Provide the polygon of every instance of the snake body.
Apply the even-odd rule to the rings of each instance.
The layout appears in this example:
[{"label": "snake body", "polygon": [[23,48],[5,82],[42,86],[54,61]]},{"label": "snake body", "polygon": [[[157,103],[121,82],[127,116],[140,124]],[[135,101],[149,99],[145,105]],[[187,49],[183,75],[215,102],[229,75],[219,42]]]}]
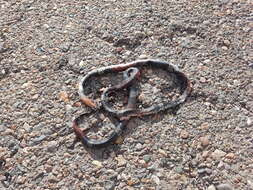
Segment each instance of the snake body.
[{"label": "snake body", "polygon": [[[82,78],[79,84],[79,94],[81,98],[87,98],[84,93],[84,89],[88,82],[91,77],[95,77],[111,73],[123,72],[124,80],[119,84],[112,87],[108,88],[102,93],[101,98],[102,108],[120,120],[119,124],[116,126],[114,131],[107,139],[98,141],[94,140],[90,140],[78,126],[78,116],[73,122],[73,128],[76,135],[83,143],[85,145],[92,148],[99,147],[103,147],[110,143],[115,141],[121,134],[128,122],[131,117],[137,117],[154,114],[177,106],[183,103],[190,94],[192,89],[192,85],[187,77],[184,73],[180,71],[178,67],[170,63],[164,61],[149,59],[145,59],[143,60],[139,60],[124,64],[121,64],[103,67],[93,70],[86,75],[86,76]],[[149,66],[163,69],[169,73],[174,73],[182,83],[183,87],[183,92],[177,100],[160,103],[141,110],[135,109],[136,100],[137,96],[137,92],[136,88],[132,83],[138,78],[139,74],[139,70],[145,66]],[[120,110],[114,109],[109,105],[108,100],[108,94],[113,91],[128,87],[130,88],[127,108]]]}]

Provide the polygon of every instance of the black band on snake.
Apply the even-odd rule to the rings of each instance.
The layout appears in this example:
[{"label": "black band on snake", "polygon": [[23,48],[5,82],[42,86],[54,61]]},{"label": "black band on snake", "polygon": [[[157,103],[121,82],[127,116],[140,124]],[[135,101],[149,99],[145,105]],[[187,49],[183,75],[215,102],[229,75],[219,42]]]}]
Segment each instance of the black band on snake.
[{"label": "black band on snake", "polygon": [[[92,148],[97,148],[104,147],[113,142],[121,135],[131,117],[137,117],[154,114],[177,106],[183,103],[190,94],[192,90],[192,86],[189,80],[184,73],[179,70],[177,66],[174,65],[167,62],[157,60],[149,59],[145,60],[139,60],[125,64],[113,65],[100,68],[93,70],[86,75],[79,83],[79,94],[81,99],[89,99],[84,93],[84,89],[86,85],[88,85],[87,81],[92,77],[96,76],[96,77],[111,73],[123,72],[123,76],[124,80],[119,84],[108,88],[104,90],[101,96],[102,109],[103,109],[114,116],[118,118],[119,124],[115,128],[114,132],[107,138],[103,140],[92,140],[88,138],[85,134],[78,126],[78,121],[82,114],[73,120],[73,129],[76,135],[82,142],[86,146]],[[169,101],[155,105],[149,107],[141,110],[136,109],[136,102],[138,93],[136,88],[134,84],[140,76],[140,69],[145,66],[149,66],[163,69],[169,73],[174,73],[181,82],[183,88],[183,92],[177,100]],[[114,109],[109,105],[108,101],[108,97],[111,92],[119,90],[125,88],[129,88],[129,92],[128,103],[126,108],[121,110]]]}]

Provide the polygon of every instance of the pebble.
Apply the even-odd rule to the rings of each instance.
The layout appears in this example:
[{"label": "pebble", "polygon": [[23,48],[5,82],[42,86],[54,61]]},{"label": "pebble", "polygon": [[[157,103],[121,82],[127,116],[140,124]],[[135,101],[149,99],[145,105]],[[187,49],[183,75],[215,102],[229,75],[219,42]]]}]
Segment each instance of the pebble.
[{"label": "pebble", "polygon": [[53,168],[51,165],[46,164],[44,167],[45,171],[48,173],[52,172]]},{"label": "pebble", "polygon": [[143,146],[142,145],[141,143],[138,143],[135,147],[136,150],[141,150]]},{"label": "pebble", "polygon": [[19,184],[24,184],[26,180],[26,177],[22,176],[18,176],[16,182]]},{"label": "pebble", "polygon": [[56,141],[50,141],[47,145],[47,151],[52,153],[56,151],[58,146],[58,142]]},{"label": "pebble", "polygon": [[132,186],[138,183],[139,182],[138,179],[129,179],[131,180],[127,180],[127,185]]},{"label": "pebble", "polygon": [[148,167],[147,169],[153,171],[154,171],[158,170],[159,166],[159,164],[160,163],[156,162],[155,163]]},{"label": "pebble", "polygon": [[189,133],[185,130],[181,130],[180,135],[181,138],[183,139],[187,139],[189,137]]},{"label": "pebble", "polygon": [[151,159],[151,156],[149,155],[145,155],[144,154],[143,159],[147,164]]},{"label": "pebble", "polygon": [[148,59],[148,56],[144,54],[141,54],[139,57],[139,59]]},{"label": "pebble", "polygon": [[118,166],[120,167],[126,165],[127,162],[122,155],[119,155],[119,156],[115,158],[118,162]]},{"label": "pebble", "polygon": [[206,83],[207,80],[203,77],[202,78],[201,76],[199,81],[202,83]]},{"label": "pebble", "polygon": [[2,69],[0,75],[1,76],[2,76],[6,75],[7,71],[4,69]]},{"label": "pebble", "polygon": [[209,141],[209,137],[207,136],[202,136],[204,137],[200,137],[201,146],[204,147],[208,146],[210,142]]},{"label": "pebble", "polygon": [[219,160],[226,155],[226,153],[218,149],[216,149],[211,155],[213,159],[218,160]]},{"label": "pebble", "polygon": [[166,151],[162,150],[164,149],[159,149],[158,152],[165,157],[167,157],[167,155]]},{"label": "pebble", "polygon": [[217,186],[216,185],[216,190],[233,190],[233,187],[229,184],[221,184]]},{"label": "pebble", "polygon": [[3,53],[9,49],[4,46],[6,46],[5,43],[1,42],[0,43],[0,53]]},{"label": "pebble", "polygon": [[122,47],[118,47],[115,49],[116,53],[120,53],[119,54],[123,52],[124,49]]},{"label": "pebble", "polygon": [[228,50],[228,48],[229,47],[225,46],[220,47],[223,49],[221,50]]},{"label": "pebble", "polygon": [[104,188],[107,190],[114,190],[115,186],[115,182],[113,181],[105,181],[104,184]]},{"label": "pebble", "polygon": [[253,180],[247,180],[247,183],[250,188],[253,189]]},{"label": "pebble", "polygon": [[204,64],[208,64],[212,61],[209,59],[207,59],[203,61]]},{"label": "pebble", "polygon": [[230,41],[229,40],[225,40],[223,41],[224,45],[229,46],[230,45]]},{"label": "pebble", "polygon": [[66,112],[71,112],[73,108],[71,105],[68,104],[65,106]]},{"label": "pebble", "polygon": [[247,119],[247,126],[251,126],[253,122],[253,118],[252,120],[249,116]]},{"label": "pebble", "polygon": [[102,162],[101,162],[97,160],[93,160],[92,163],[94,165],[98,167],[98,168],[102,168],[103,166]]},{"label": "pebble", "polygon": [[59,179],[51,173],[50,173],[47,178],[49,183],[55,183],[59,181],[61,179]]},{"label": "pebble", "polygon": [[207,189],[208,190],[216,190],[215,186],[214,185],[210,185]]},{"label": "pebble", "polygon": [[65,53],[69,51],[71,44],[67,42],[62,44],[61,44],[59,48],[64,52],[65,52]]},{"label": "pebble", "polygon": [[59,93],[59,96],[60,100],[64,101],[65,103],[69,102],[69,97],[67,93],[68,92],[63,91]]},{"label": "pebble", "polygon": [[175,171],[180,174],[183,173],[183,169],[182,166],[179,166],[175,168]]},{"label": "pebble", "polygon": [[160,184],[160,180],[158,176],[154,175],[153,174],[151,178],[158,186]]},{"label": "pebble", "polygon": [[33,145],[37,145],[38,144],[46,138],[46,136],[45,135],[41,135],[41,136],[34,138],[32,143]]},{"label": "pebble", "polygon": [[80,61],[79,66],[81,68],[85,67],[85,63],[82,59],[82,61]]},{"label": "pebble", "polygon": [[209,126],[208,123],[204,122],[206,123],[202,123],[200,127],[201,129],[206,130],[210,127]]},{"label": "pebble", "polygon": [[225,158],[233,160],[231,159],[235,159],[235,154],[233,153],[229,153],[227,154],[226,154]]},{"label": "pebble", "polygon": [[207,157],[208,157],[210,152],[208,151],[203,151],[202,156],[205,160]]},{"label": "pebble", "polygon": [[249,66],[251,68],[253,68],[253,63],[250,63]]},{"label": "pebble", "polygon": [[181,44],[180,42],[181,47],[187,48],[191,48],[192,44],[191,46],[191,42],[189,38],[182,38]]}]

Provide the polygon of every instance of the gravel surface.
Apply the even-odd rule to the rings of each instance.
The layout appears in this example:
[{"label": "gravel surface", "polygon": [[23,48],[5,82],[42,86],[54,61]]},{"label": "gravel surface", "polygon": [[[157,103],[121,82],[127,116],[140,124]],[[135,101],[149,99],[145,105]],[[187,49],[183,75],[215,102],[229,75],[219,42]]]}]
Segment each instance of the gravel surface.
[{"label": "gravel surface", "polygon": [[[93,189],[109,190],[118,189],[130,190],[135,189],[151,190],[155,189],[188,190],[206,189],[210,190],[253,189],[253,97],[252,10],[253,6],[251,0],[185,0],[171,1],[159,0],[155,1],[147,0],[107,0],[103,1],[59,0],[1,0],[0,5],[0,180],[0,189],[58,189],[62,190]],[[179,109],[170,111],[154,116],[132,119],[124,136],[119,140],[118,145],[112,145],[102,150],[89,150],[79,143],[72,147],[75,136],[71,128],[72,118],[87,109],[83,106],[75,105],[78,99],[77,84],[81,77],[91,69],[103,66],[124,63],[146,57],[165,60],[177,65],[190,78],[194,85],[194,90],[191,96]],[[141,84],[142,93],[141,100],[147,104],[158,101],[156,94],[162,95],[163,86],[171,83],[150,73],[153,79]],[[105,116],[100,113],[100,119],[105,120]]]}]

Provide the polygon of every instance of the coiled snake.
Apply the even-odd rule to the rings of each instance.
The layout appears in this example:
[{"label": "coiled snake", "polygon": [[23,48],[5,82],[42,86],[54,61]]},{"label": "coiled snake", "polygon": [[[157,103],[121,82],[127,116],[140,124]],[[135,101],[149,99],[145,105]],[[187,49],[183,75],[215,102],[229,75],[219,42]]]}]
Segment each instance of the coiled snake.
[{"label": "coiled snake", "polygon": [[[73,124],[72,126],[77,138],[81,140],[84,145],[91,148],[97,148],[104,147],[113,142],[121,135],[131,117],[137,117],[154,114],[177,106],[183,103],[190,94],[192,90],[192,86],[189,80],[186,75],[179,70],[178,67],[170,63],[158,60],[148,59],[143,60],[139,60],[125,64],[114,65],[110,66],[102,67],[91,71],[84,77],[82,79],[79,84],[79,94],[81,99],[87,105],[91,107],[96,108],[95,104],[84,94],[84,89],[86,85],[88,85],[87,81],[92,77],[102,76],[106,74],[111,73],[123,72],[123,76],[124,80],[119,84],[108,88],[104,90],[101,96],[102,107],[99,109],[103,109],[107,112],[118,118],[119,122],[115,128],[113,132],[108,138],[101,140],[95,140],[89,139],[86,135],[86,131],[81,130],[78,126],[79,120],[82,117],[86,115],[84,114],[80,115],[73,120]],[[144,66],[148,66],[153,67],[160,68],[170,73],[174,73],[181,82],[183,90],[182,94],[180,95],[178,99],[157,104],[141,110],[135,108],[137,96],[137,90],[135,84],[140,77],[140,71]],[[126,108],[121,110],[114,109],[109,105],[108,100],[108,96],[111,92],[119,90],[125,88],[129,88],[129,92],[128,103]]]}]

